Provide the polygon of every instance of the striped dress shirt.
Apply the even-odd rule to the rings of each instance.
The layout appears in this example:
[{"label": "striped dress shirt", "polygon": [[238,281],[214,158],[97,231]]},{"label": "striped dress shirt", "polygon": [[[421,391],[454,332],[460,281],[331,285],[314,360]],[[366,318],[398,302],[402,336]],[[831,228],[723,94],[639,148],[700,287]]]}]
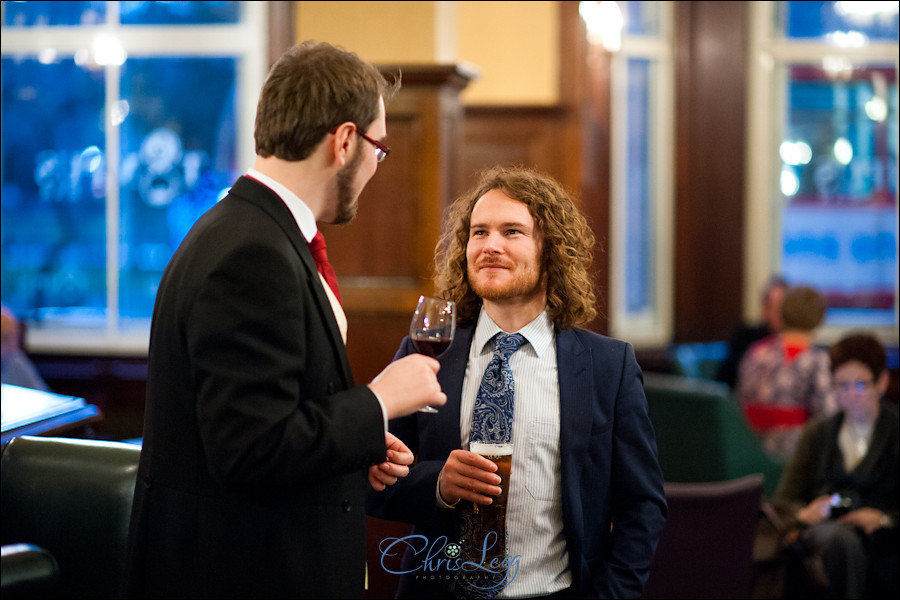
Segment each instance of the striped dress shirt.
[{"label": "striped dress shirt", "polygon": [[[550,594],[569,587],[572,582],[563,530],[561,501],[560,442],[560,400],[554,327],[546,311],[517,332],[528,341],[509,359],[515,383],[515,402],[512,439],[514,448],[510,478],[507,517],[507,542],[510,558],[518,557],[518,571],[511,583],[499,594],[500,598],[518,598]],[[482,309],[473,337],[462,392],[460,415],[461,447],[468,448],[468,439],[476,395],[483,374],[493,355],[492,337],[501,330]]]}]

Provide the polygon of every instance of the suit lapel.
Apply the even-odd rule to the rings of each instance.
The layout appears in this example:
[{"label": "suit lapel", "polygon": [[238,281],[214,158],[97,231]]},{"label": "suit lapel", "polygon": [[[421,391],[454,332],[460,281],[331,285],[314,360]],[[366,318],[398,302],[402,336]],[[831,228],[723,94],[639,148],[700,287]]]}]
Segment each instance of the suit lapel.
[{"label": "suit lapel", "polygon": [[231,193],[258,206],[276,222],[290,241],[307,272],[310,290],[315,300],[323,323],[328,330],[333,352],[341,368],[342,376],[347,386],[353,385],[353,379],[344,343],[329,299],[321,283],[315,261],[304,238],[287,206],[276,193],[266,186],[250,177],[242,176],[233,185]]},{"label": "suit lapel", "polygon": [[436,448],[449,451],[460,447],[461,436],[460,425],[461,395],[474,329],[474,324],[457,328],[453,342],[446,352],[438,358],[441,366],[437,376],[442,390],[447,396],[447,403],[438,409],[439,413],[431,415],[419,415],[420,422],[424,422],[423,439],[432,439]]},{"label": "suit lapel", "polygon": [[558,330],[556,340],[558,373],[560,393],[560,449],[564,491],[568,485],[577,485],[581,465],[586,452],[592,425],[592,400],[595,395],[595,384],[591,367],[592,355],[591,350],[583,345],[582,341],[576,336],[575,330]]}]

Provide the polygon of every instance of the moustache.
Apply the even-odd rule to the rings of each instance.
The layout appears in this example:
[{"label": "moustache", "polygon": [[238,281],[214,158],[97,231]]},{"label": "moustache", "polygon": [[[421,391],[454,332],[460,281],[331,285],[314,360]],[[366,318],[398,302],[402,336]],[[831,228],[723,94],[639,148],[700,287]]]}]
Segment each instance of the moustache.
[{"label": "moustache", "polygon": [[511,264],[501,260],[487,258],[480,260],[475,263],[475,267],[479,269],[484,268],[512,268]]}]

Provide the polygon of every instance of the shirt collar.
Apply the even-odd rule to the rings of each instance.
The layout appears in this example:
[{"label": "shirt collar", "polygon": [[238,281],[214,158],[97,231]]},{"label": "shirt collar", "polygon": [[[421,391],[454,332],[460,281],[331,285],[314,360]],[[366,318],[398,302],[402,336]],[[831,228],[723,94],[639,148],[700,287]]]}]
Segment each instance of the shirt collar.
[{"label": "shirt collar", "polygon": [[282,184],[270,177],[250,167],[247,172],[248,176],[258,181],[269,188],[278,195],[289,209],[306,241],[310,242],[318,231],[315,217],[311,209],[295,194]]},{"label": "shirt collar", "polygon": [[[517,332],[510,333],[520,333],[525,339],[537,357],[541,357],[553,341],[554,337],[554,327],[546,310]],[[498,333],[503,331],[490,317],[482,306],[473,337],[472,349],[478,354],[493,353],[492,339]]]}]

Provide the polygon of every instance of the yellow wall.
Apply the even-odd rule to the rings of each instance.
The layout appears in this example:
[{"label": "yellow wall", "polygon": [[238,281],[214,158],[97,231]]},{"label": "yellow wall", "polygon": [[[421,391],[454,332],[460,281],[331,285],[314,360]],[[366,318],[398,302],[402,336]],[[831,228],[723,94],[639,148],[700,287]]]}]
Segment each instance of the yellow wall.
[{"label": "yellow wall", "polygon": [[376,64],[405,63],[422,64],[464,62],[475,66],[481,75],[462,93],[465,104],[555,104],[558,100],[559,26],[558,1],[525,2],[521,1],[401,1],[343,2],[299,1],[297,5],[297,40],[315,39],[339,45]]},{"label": "yellow wall", "polygon": [[555,104],[559,97],[559,16],[558,1],[529,2],[509,1],[457,1],[459,32],[458,41],[459,59],[476,65],[481,71],[481,77],[464,92],[462,98],[465,104]]}]

